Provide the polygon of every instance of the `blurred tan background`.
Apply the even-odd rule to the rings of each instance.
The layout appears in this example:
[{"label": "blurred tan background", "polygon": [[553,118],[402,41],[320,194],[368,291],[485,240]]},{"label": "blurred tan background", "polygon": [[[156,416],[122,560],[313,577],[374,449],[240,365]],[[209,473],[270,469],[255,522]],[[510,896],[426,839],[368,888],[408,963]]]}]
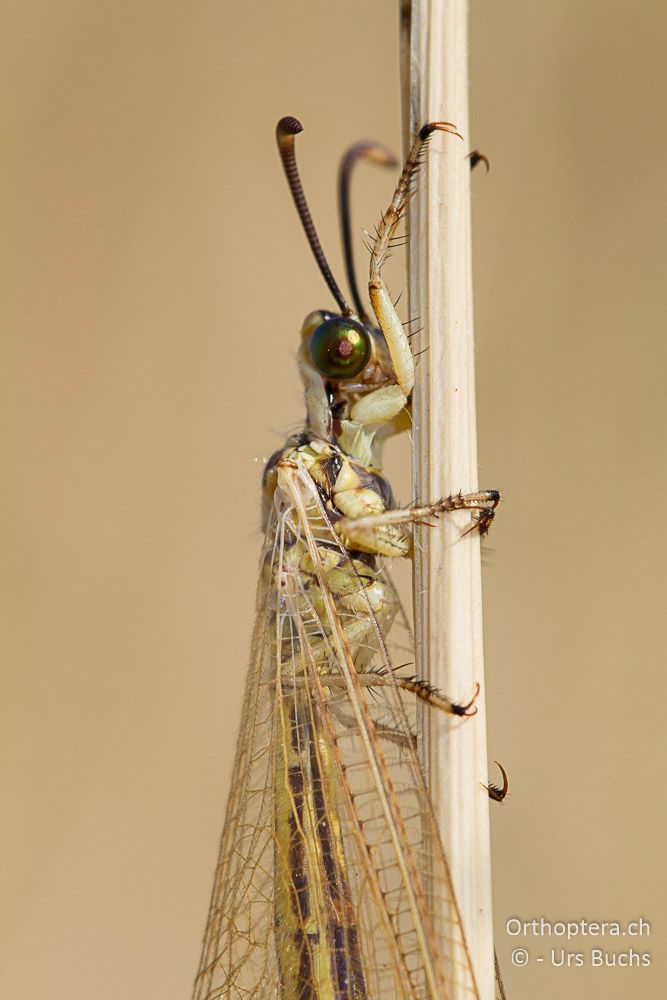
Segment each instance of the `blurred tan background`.
[{"label": "blurred tan background", "polygon": [[[5,427],[6,621],[3,661],[3,866],[0,995],[7,998],[181,1000],[190,994],[208,902],[247,658],[259,541],[258,484],[263,460],[302,418],[294,355],[302,316],[329,301],[295,218],[274,150],[273,128],[279,115],[296,114],[305,124],[299,155],[312,207],[336,271],[340,272],[334,199],[336,158],[349,141],[369,135],[400,147],[397,17],[394,3],[311,2],[247,5],[209,0],[10,2],[2,15],[2,286]],[[657,998],[665,959],[664,826],[665,470],[665,274],[667,269],[665,4],[611,0],[499,3],[474,0],[471,16],[471,148],[478,145],[492,160],[491,174],[473,178],[481,482],[504,489],[506,500],[484,556],[490,753],[510,771],[511,797],[493,810],[496,935],[511,998]],[[648,918],[654,929],[650,939],[512,939],[503,927],[508,916],[557,920]],[[536,956],[556,949],[652,952],[651,969],[512,968],[509,951],[522,943]],[[366,168],[355,190],[355,227],[372,226],[389,195],[393,178]]]}]

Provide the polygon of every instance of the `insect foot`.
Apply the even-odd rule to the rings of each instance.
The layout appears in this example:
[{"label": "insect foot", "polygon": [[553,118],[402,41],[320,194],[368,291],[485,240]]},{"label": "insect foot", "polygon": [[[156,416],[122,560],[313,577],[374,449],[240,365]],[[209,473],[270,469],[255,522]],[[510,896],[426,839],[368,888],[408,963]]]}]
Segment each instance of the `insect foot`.
[{"label": "insect foot", "polygon": [[454,705],[452,709],[453,714],[459,715],[465,717],[471,717],[477,714],[478,710],[478,706],[475,703],[480,692],[481,687],[478,681],[475,686],[475,691],[472,697],[468,703],[464,705]]},{"label": "insect foot", "polygon": [[506,771],[498,761],[495,761],[501,772],[503,777],[503,786],[501,787],[493,783],[489,783],[489,785],[482,784],[482,787],[488,792],[489,798],[494,801],[501,802],[504,800],[508,793],[508,779]]}]

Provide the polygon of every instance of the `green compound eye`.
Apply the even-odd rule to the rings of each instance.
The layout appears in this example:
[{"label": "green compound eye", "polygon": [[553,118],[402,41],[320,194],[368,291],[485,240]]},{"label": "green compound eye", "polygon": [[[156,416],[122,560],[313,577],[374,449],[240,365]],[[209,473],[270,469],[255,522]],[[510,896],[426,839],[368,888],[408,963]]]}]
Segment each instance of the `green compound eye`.
[{"label": "green compound eye", "polygon": [[314,310],[307,315],[302,324],[301,333],[302,337],[306,338],[310,338],[316,329],[325,321],[337,315],[337,314],[324,310]]},{"label": "green compound eye", "polygon": [[346,317],[337,316],[327,319],[318,326],[313,333],[310,345],[311,356],[315,365],[323,375],[337,379],[350,378],[359,374],[367,364],[371,355],[371,341],[368,333],[361,323]]}]

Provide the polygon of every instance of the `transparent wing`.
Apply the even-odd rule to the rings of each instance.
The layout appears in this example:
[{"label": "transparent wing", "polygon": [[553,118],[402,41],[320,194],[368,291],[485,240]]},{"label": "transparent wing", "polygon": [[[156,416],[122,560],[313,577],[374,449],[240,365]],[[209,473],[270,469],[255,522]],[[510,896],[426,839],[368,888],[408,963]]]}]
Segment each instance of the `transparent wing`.
[{"label": "transparent wing", "polygon": [[416,755],[413,724],[414,706],[404,702],[389,655],[386,636],[400,609],[392,585],[370,559],[347,553],[336,536],[310,477],[296,468],[283,468],[263,560],[256,629],[233,778],[199,974],[195,986],[194,1000],[217,997],[289,1000],[434,1000],[478,996],[449,874]]},{"label": "transparent wing", "polygon": [[272,583],[271,568],[274,558],[276,516],[274,512],[269,520],[262,557],[257,595],[257,613],[232,777],[201,958],[193,994],[194,1000],[218,997],[278,997],[272,933],[272,910],[274,890],[272,773],[274,748],[275,648],[272,642],[270,605],[275,613],[275,588]]}]

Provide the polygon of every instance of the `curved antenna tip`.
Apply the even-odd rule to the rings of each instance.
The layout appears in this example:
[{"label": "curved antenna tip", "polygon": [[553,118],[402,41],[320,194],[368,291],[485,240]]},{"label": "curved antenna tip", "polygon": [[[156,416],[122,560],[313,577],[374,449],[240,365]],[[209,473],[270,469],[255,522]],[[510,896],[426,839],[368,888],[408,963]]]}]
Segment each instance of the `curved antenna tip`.
[{"label": "curved antenna tip", "polygon": [[364,150],[363,157],[373,163],[391,168],[396,168],[399,164],[398,159],[388,147],[380,143],[372,142],[358,143],[360,149]]},{"label": "curved antenna tip", "polygon": [[295,135],[303,131],[303,127],[298,119],[292,116],[286,116],[279,120],[276,127],[276,140],[289,188],[302,225],[312,252],[325,281],[339,308],[342,315],[353,315],[334,278],[319,240],[307,203],[299,175],[295,154]]},{"label": "curved antenna tip", "polygon": [[293,116],[284,116],[278,122],[276,128],[276,135],[281,136],[296,135],[303,131],[303,127],[300,121]]}]

